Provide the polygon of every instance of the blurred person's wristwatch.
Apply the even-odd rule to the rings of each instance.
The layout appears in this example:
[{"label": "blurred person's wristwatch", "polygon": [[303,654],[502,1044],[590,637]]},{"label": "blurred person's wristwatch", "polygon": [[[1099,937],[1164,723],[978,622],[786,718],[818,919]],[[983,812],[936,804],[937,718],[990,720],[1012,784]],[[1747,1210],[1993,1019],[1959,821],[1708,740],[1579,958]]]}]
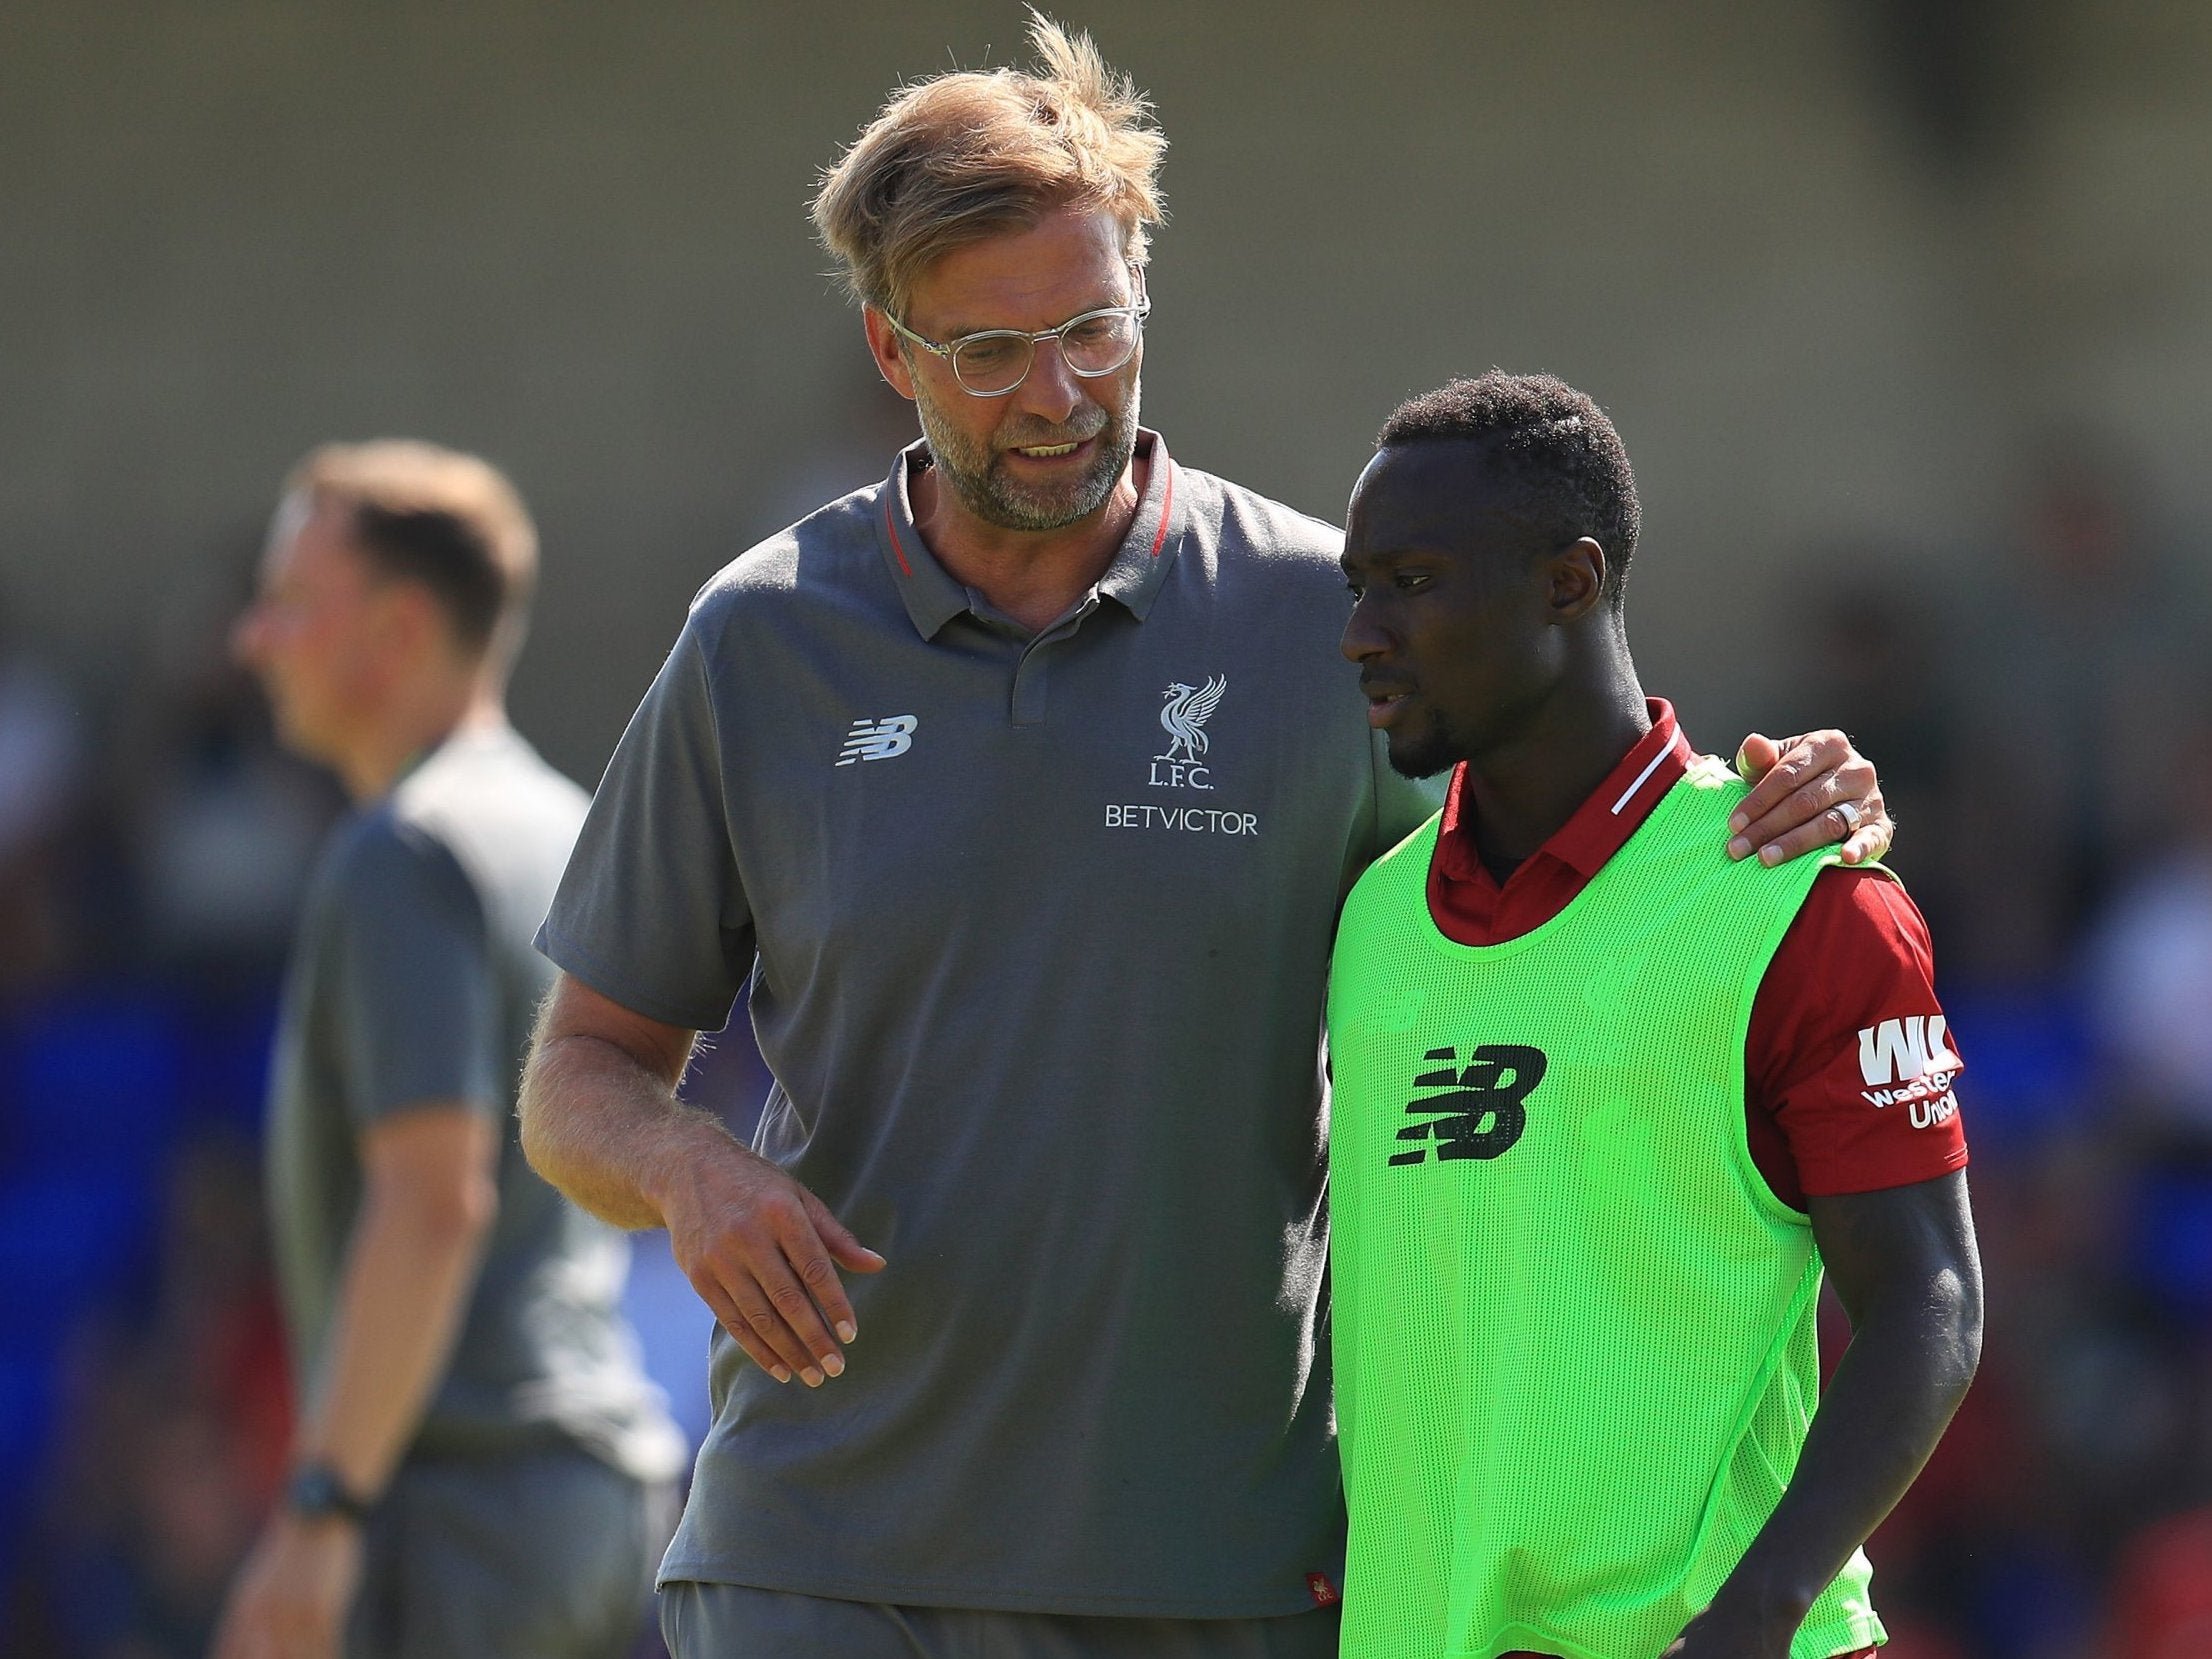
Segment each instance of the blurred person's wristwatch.
[{"label": "blurred person's wristwatch", "polygon": [[309,1461],[295,1469],[288,1480],[285,1495],[285,1505],[289,1512],[302,1519],[342,1518],[357,1524],[365,1520],[371,1505],[348,1489],[339,1473],[329,1463]]}]

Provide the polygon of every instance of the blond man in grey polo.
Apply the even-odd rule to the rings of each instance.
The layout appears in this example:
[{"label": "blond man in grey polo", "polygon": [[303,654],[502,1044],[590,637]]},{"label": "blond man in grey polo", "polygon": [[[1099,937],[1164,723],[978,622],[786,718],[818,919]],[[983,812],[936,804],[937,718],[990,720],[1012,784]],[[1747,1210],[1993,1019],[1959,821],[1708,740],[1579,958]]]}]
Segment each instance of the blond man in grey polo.
[{"label": "blond man in grey polo", "polygon": [[[717,1317],[714,1425],[663,1573],[663,1624],[676,1654],[1316,1656],[1333,1653],[1342,1540],[1323,1319],[1322,981],[1338,903],[1353,876],[1433,810],[1379,758],[1335,647],[1344,616],[1336,530],[1177,461],[1136,418],[1160,134],[1089,44],[1037,23],[1038,71],[947,75],[903,91],[829,174],[814,217],[849,273],[878,370],[918,407],[923,434],[885,477],[741,555],[706,586],[611,763],[540,942],[561,968],[524,1089],[525,1145],[551,1180],[610,1221],[669,1228],[677,1257]],[[672,1097],[698,1029],[719,1026],[741,992],[776,1084],[752,1150]],[[1844,787],[1751,832],[1779,834],[1872,776],[1853,756]],[[1834,838],[1810,824],[1786,850]]]}]

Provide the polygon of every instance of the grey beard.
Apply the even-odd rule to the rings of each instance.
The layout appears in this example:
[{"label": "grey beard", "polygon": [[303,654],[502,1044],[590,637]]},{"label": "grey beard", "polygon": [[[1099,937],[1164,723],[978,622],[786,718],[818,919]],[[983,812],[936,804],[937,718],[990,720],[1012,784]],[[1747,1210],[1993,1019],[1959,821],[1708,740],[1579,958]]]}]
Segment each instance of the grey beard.
[{"label": "grey beard", "polygon": [[1103,440],[1098,458],[1070,499],[1046,503],[1028,501],[994,486],[995,455],[984,454],[980,471],[961,443],[943,441],[933,430],[932,410],[920,406],[922,426],[938,470],[969,512],[988,524],[1019,531],[1049,531],[1074,523],[1097,511],[1109,497],[1133,456],[1138,423],[1137,396],[1133,387],[1129,407],[1121,417],[1110,416],[1097,435]]}]

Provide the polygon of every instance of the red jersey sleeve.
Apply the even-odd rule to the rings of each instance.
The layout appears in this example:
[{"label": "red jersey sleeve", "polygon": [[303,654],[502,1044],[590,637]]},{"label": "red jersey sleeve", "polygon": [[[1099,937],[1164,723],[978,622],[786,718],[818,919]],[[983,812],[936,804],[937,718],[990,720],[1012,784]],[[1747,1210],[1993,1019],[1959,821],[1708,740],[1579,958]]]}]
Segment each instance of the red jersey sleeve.
[{"label": "red jersey sleeve", "polygon": [[1800,1209],[1807,1198],[1878,1190],[1940,1177],[1967,1165],[1967,1147],[1952,1085],[1963,1068],[1934,991],[1932,949],[1925,921],[1901,885],[1878,870],[1833,866],[1820,873],[1770,963],[1755,999],[1746,1043],[1747,1127],[1754,1160],[1779,1198]]}]

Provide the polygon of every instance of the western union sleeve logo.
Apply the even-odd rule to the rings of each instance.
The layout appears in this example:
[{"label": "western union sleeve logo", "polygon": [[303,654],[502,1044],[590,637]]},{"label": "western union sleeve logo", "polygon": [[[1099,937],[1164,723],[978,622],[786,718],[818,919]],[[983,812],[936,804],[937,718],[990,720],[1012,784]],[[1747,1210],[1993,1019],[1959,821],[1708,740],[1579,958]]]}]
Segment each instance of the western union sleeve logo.
[{"label": "western union sleeve logo", "polygon": [[1858,1032],[1859,1062],[1864,1082],[1871,1088],[1909,1082],[1937,1072],[1948,1073],[1960,1070],[1960,1062],[1947,1044],[1947,1019],[1941,1014],[1886,1020]]},{"label": "western union sleeve logo", "polygon": [[1940,1014],[1885,1020],[1858,1032],[1858,1059],[1863,1080],[1868,1086],[1861,1095],[1874,1108],[1906,1105],[1914,1128],[1926,1128],[1948,1120],[1958,1110],[1951,1086],[1962,1064],[1948,1044],[1946,1017]]}]

